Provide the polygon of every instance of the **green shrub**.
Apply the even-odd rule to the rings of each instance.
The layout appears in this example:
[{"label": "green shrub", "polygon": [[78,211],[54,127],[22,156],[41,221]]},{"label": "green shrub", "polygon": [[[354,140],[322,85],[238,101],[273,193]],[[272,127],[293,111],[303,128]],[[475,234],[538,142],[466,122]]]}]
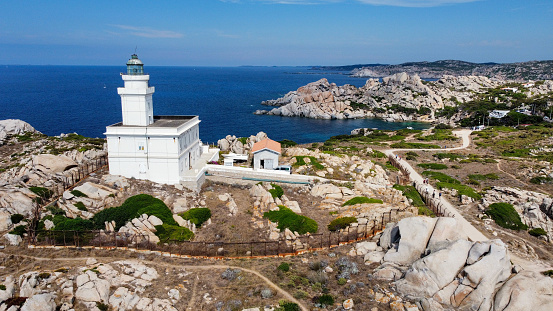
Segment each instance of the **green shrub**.
[{"label": "green shrub", "polygon": [[281,301],[283,302],[279,302],[280,306],[280,307],[275,310],[277,311],[301,311],[301,310],[298,304],[291,302],[285,301]]},{"label": "green shrub", "polygon": [[105,304],[101,302],[96,302],[96,307],[101,311],[108,311],[109,309],[109,305]]},{"label": "green shrub", "polygon": [[418,143],[406,142],[402,141],[402,142],[395,143],[391,145],[392,148],[401,149],[441,149],[441,147],[437,145],[432,144]]},{"label": "green shrub", "polygon": [[27,234],[26,226],[22,225],[18,225],[20,226],[17,226],[11,231],[8,233],[18,235],[22,237],[26,232]]},{"label": "green shrub", "polygon": [[120,207],[112,207],[101,211],[95,215],[92,219],[96,228],[99,229],[103,229],[105,221],[115,221],[116,225],[114,229],[118,230],[128,221],[138,217],[143,214],[152,215],[156,216],[165,224],[173,225],[177,226],[178,224],[174,221],[171,210],[167,207],[163,201],[146,194],[141,194],[128,198]]},{"label": "green shrub", "polygon": [[310,159],[311,166],[315,167],[317,169],[324,169],[324,166],[318,162],[318,161],[315,157],[311,156],[295,156],[296,160],[296,161],[292,166],[296,167],[305,165],[307,164],[304,159],[306,158],[306,157]]},{"label": "green shrub", "polygon": [[297,145],[297,143],[291,140],[285,139],[284,140],[278,141],[281,145],[281,147],[285,148],[295,146]]},{"label": "green shrub", "polygon": [[439,182],[438,181],[437,186],[440,189],[446,188],[449,189],[455,189],[459,195],[464,195],[472,198],[477,200],[481,199],[481,195],[477,193],[474,189],[469,186],[455,183]]},{"label": "green shrub", "polygon": [[372,150],[372,151],[373,152],[368,155],[375,158],[386,158],[387,156],[383,152],[376,150]]},{"label": "green shrub", "polygon": [[49,189],[42,187],[29,187],[29,190],[36,194],[39,197],[35,198],[35,200],[37,203],[41,204],[43,203],[43,199],[49,199],[53,194],[53,192]]},{"label": "green shrub", "polygon": [[346,228],[347,227],[352,223],[358,222],[356,221],[358,220],[354,217],[340,217],[333,220],[332,220],[328,226],[328,230],[331,231],[335,231]]},{"label": "green shrub", "polygon": [[281,198],[284,193],[283,189],[279,185],[273,184],[270,185],[274,188],[273,189],[269,189],[269,191],[271,194],[273,198]]},{"label": "green shrub", "polygon": [[6,286],[4,284],[0,284],[0,290],[6,290]]},{"label": "green shrub", "polygon": [[163,224],[161,225],[155,226],[156,231],[155,235],[159,237],[161,243],[165,243],[171,241],[181,242],[190,240],[195,237],[193,232],[187,228],[176,225]]},{"label": "green shrub", "polygon": [[534,184],[548,184],[552,182],[553,180],[553,178],[552,178],[548,176],[537,176],[530,179],[530,182]]},{"label": "green shrub", "polygon": [[74,195],[76,197],[84,197],[88,198],[88,196],[82,192],[78,190],[75,189],[69,192]]},{"label": "green shrub", "polygon": [[294,298],[299,299],[304,299],[308,297],[308,293],[302,290],[299,290],[294,294]]},{"label": "green shrub", "polygon": [[538,237],[543,235],[547,235],[547,233],[544,229],[540,228],[534,228],[530,230],[529,229],[528,233],[533,236]]},{"label": "green shrub", "polygon": [[553,270],[549,270],[542,272],[542,274],[546,276],[553,277]]},{"label": "green shrub", "polygon": [[272,222],[278,223],[277,228],[283,231],[287,228],[293,232],[298,232],[299,234],[312,233],[316,233],[318,229],[318,224],[314,220],[302,215],[298,215],[288,208],[284,206],[280,205],[278,211],[269,211],[264,213],[263,217],[268,219]]},{"label": "green shrub", "polygon": [[359,204],[368,203],[377,203],[381,204],[384,202],[381,200],[372,198],[362,197],[355,197],[345,202],[342,206],[346,206]]},{"label": "green shrub", "polygon": [[337,282],[339,286],[340,285],[345,285],[347,282],[348,281],[344,278],[339,278]]},{"label": "green shrub", "polygon": [[67,231],[86,231],[93,230],[94,228],[94,223],[90,220],[78,217],[74,219],[69,218],[65,218],[64,220],[59,222],[55,225],[54,230]]},{"label": "green shrub", "polygon": [[451,153],[437,153],[432,155],[435,157],[436,157],[441,160],[446,158],[450,160],[450,161],[454,161],[458,159],[465,158],[467,157],[461,154]]},{"label": "green shrub", "polygon": [[439,181],[442,182],[454,184],[460,184],[460,181],[443,173],[439,172],[429,171],[425,171],[421,174],[423,175]]},{"label": "green shrub", "polygon": [[402,191],[404,196],[412,200],[412,205],[418,207],[425,207],[425,203],[423,202],[422,198],[416,189],[412,186],[404,186],[397,184],[396,184],[392,187],[395,189]]},{"label": "green shrub", "polygon": [[284,272],[288,272],[290,268],[290,267],[289,263],[285,262],[283,262],[276,268],[279,270]]},{"label": "green shrub", "polygon": [[435,217],[436,217],[435,213],[432,210],[425,206],[418,206],[418,215],[422,215],[434,218]]},{"label": "green shrub", "polygon": [[505,203],[492,203],[485,212],[485,213],[493,219],[499,226],[510,229],[517,230],[527,230],[527,225],[523,224],[518,213],[511,204]]},{"label": "green shrub", "polygon": [[239,141],[244,145],[247,143],[248,138],[246,137],[240,137],[236,139]]},{"label": "green shrub", "polygon": [[46,208],[51,214],[55,216],[56,215],[60,215],[65,216],[66,214],[64,210],[58,207],[51,205],[49,206],[46,207]]},{"label": "green shrub", "polygon": [[438,170],[447,169],[448,167],[447,165],[439,163],[420,163],[416,165],[424,169],[431,169]]},{"label": "green shrub", "polygon": [[193,223],[199,228],[205,222],[211,218],[211,212],[209,208],[193,208],[179,215],[185,220],[189,220]]},{"label": "green shrub", "polygon": [[490,174],[481,175],[483,174],[472,174],[468,175],[469,179],[481,181],[488,180],[488,179],[495,180],[499,179],[499,176],[493,173],[488,173]]},{"label": "green shrub", "polygon": [[331,295],[327,294],[323,294],[318,298],[318,302],[323,305],[326,306],[330,306],[334,305],[334,299]]},{"label": "green shrub", "polygon": [[10,217],[12,224],[16,224],[20,222],[24,219],[24,216],[20,214],[12,214]]},{"label": "green shrub", "polygon": [[85,203],[78,201],[80,202],[77,202],[73,204],[78,210],[83,211],[88,211],[88,210],[84,204]]}]

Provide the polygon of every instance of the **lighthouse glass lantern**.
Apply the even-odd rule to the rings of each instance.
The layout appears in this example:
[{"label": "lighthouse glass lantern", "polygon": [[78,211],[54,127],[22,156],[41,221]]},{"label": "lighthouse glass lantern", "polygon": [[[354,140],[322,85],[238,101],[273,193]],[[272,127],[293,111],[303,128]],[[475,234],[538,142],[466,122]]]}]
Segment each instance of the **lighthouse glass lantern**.
[{"label": "lighthouse glass lantern", "polygon": [[138,58],[136,54],[132,54],[131,58],[127,63],[127,74],[130,75],[143,75],[144,73],[143,68],[143,64]]}]

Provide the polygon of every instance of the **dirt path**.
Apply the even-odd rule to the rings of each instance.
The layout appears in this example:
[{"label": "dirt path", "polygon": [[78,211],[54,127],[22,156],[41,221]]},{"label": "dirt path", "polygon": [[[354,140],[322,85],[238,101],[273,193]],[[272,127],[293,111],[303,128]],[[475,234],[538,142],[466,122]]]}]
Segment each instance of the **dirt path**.
[{"label": "dirt path", "polygon": [[[283,296],[287,300],[292,302],[298,304],[302,311],[306,311],[310,310],[307,308],[299,301],[286,291],[282,289],[266,277],[257,271],[243,267],[224,265],[186,265],[174,264],[156,261],[146,260],[141,259],[140,262],[144,263],[148,263],[156,267],[160,267],[192,270],[201,270],[199,271],[218,269],[222,270],[231,269],[238,269],[254,275],[258,277],[266,283],[270,287]],[[62,257],[41,257],[28,255],[14,254],[16,256],[31,259],[38,261],[61,261],[82,262],[83,266],[90,257],[74,257],[70,258]],[[122,260],[129,260],[129,258],[121,257],[93,257],[97,260],[105,263],[109,263]],[[198,280],[196,280],[193,289],[192,297],[188,306],[187,310],[194,310],[194,306],[193,302],[196,301],[196,288]]]},{"label": "dirt path", "polygon": [[533,191],[540,192],[553,196],[553,194],[538,187],[534,185],[531,185],[519,179],[514,175],[505,171],[500,167],[501,159],[496,159],[497,163],[497,169],[506,175],[510,177],[514,180],[524,185]]}]

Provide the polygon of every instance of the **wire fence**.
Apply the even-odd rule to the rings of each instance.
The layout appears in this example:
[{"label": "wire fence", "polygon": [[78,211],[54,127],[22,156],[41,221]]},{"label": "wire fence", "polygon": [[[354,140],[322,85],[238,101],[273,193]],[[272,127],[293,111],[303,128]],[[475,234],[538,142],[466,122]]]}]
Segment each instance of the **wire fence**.
[{"label": "wire fence", "polygon": [[338,231],[326,233],[308,234],[289,239],[281,238],[277,240],[232,242],[212,241],[184,241],[166,240],[158,242],[156,237],[143,234],[132,234],[117,232],[106,232],[102,230],[88,231],[66,231],[44,230],[36,232],[36,238],[29,243],[34,247],[62,247],[77,248],[90,247],[102,249],[129,249],[137,251],[146,251],[162,253],[171,256],[198,257],[225,258],[260,257],[269,257],[295,255],[303,252],[335,247],[341,245],[364,240],[373,237],[384,229],[386,224],[396,220],[398,216],[402,214],[403,210],[394,209],[374,217],[363,224],[358,224]]},{"label": "wire fence", "polygon": [[38,221],[40,221],[40,216],[42,209],[58,200],[63,194],[67,190],[73,187],[92,173],[97,171],[107,166],[108,164],[108,160],[106,155],[105,155],[85,163],[76,168],[78,169],[66,172],[66,176],[59,177],[58,182],[53,184],[52,186],[43,186],[41,190],[35,191],[36,197],[33,201],[34,207],[33,212],[33,216],[27,227],[28,236],[31,241],[35,239],[35,229],[37,226]]}]

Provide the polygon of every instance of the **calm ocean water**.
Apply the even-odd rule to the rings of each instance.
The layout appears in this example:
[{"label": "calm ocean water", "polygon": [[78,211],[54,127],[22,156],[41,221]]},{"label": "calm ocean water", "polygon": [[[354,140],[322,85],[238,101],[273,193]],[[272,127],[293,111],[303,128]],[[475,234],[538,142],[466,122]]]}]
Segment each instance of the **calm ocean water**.
[{"label": "calm ocean water", "polygon": [[[306,84],[324,78],[339,85],[350,84],[358,87],[365,84],[366,79],[349,77],[338,72],[324,73],[301,67],[156,67],[145,64],[145,71],[150,74],[150,84],[156,88],[154,95],[154,114],[159,115],[199,115],[202,121],[200,125],[200,138],[205,142],[214,142],[227,135],[248,136],[264,130],[274,140],[290,139],[300,143],[321,142],[334,135],[347,134],[354,128],[364,127],[384,129],[396,129],[408,127],[425,128],[423,123],[389,123],[374,119],[350,120],[316,120],[312,119],[253,115],[254,110],[271,108],[260,105],[261,101],[280,97],[288,92]],[[28,122],[38,130],[48,135],[73,132],[92,137],[102,137],[106,126],[121,121],[120,99],[116,88],[124,86],[119,73],[125,71],[126,67],[68,66],[0,66],[0,119],[16,118]]]}]

